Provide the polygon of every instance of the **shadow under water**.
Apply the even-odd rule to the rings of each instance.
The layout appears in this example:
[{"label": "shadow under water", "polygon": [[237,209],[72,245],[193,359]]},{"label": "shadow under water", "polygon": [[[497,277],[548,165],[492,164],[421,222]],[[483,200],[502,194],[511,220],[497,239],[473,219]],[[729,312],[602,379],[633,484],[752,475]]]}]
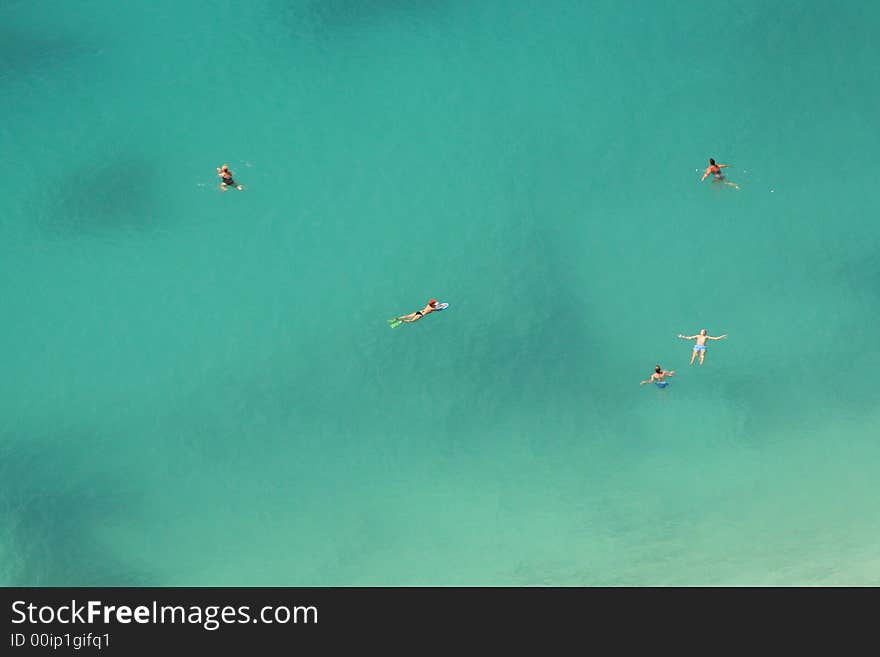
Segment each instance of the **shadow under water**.
[{"label": "shadow under water", "polygon": [[72,57],[83,56],[89,52],[85,43],[65,34],[49,35],[15,29],[9,25],[2,27],[4,19],[0,8],[0,81],[16,78],[26,79],[41,67],[48,66],[56,67],[66,65]]},{"label": "shadow under water", "polygon": [[146,160],[124,158],[109,162],[74,165],[58,180],[52,184],[57,191],[51,195],[45,212],[40,213],[41,228],[55,235],[64,237],[99,236],[110,231],[144,232],[158,227],[158,222],[153,184],[145,180],[143,173],[151,170]]},{"label": "shadow under water", "polygon": [[[144,586],[156,582],[142,569],[120,559],[100,537],[108,527],[124,524],[132,517],[133,495],[121,476],[87,473],[78,478],[80,456],[75,455],[73,449],[59,450],[56,441],[33,442],[12,437],[8,431],[3,440],[5,448],[0,467],[0,518],[6,551],[0,582],[5,586]],[[67,444],[77,444],[76,436],[68,436]]]}]

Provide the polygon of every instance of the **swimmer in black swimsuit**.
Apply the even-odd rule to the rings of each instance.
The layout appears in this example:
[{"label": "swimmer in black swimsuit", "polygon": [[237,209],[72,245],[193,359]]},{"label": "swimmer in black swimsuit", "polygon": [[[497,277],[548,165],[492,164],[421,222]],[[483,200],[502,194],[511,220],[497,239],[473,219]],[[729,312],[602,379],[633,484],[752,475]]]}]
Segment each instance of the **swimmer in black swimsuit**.
[{"label": "swimmer in black swimsuit", "polygon": [[739,186],[735,183],[726,180],[721,170],[721,169],[730,166],[726,164],[717,164],[713,158],[709,158],[709,164],[701,178],[701,182],[705,180],[710,175],[714,175],[714,182],[722,182],[726,185],[734,187],[735,189],[739,189]]},{"label": "swimmer in black swimsuit", "polygon": [[229,169],[227,164],[223,164],[222,167],[218,167],[217,170],[218,175],[221,179],[220,188],[221,186],[221,191],[226,191],[228,187],[234,187],[243,192],[244,187],[236,183],[233,178],[232,173]]},{"label": "swimmer in black swimsuit", "polygon": [[400,321],[408,323],[417,321],[426,315],[436,310],[437,303],[438,303],[436,299],[430,299],[424,309],[403,316],[397,317]]}]

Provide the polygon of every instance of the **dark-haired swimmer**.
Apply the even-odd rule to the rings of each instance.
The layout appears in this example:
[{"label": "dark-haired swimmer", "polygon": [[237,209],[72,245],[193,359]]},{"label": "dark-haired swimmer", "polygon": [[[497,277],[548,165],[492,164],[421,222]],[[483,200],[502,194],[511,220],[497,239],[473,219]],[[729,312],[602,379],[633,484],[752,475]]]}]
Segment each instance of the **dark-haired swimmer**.
[{"label": "dark-haired swimmer", "polygon": [[700,181],[704,181],[708,176],[712,175],[714,178],[713,182],[722,182],[726,185],[734,187],[735,189],[739,189],[739,187],[736,183],[726,180],[726,179],[721,170],[729,166],[726,164],[717,164],[713,158],[709,158],[709,165],[704,172]]},{"label": "dark-haired swimmer", "polygon": [[655,366],[655,370],[649,378],[648,380],[640,381],[640,386],[649,383],[654,383],[659,388],[664,388],[670,383],[664,379],[667,377],[671,377],[675,374],[674,370],[667,371],[663,370],[659,364]]}]

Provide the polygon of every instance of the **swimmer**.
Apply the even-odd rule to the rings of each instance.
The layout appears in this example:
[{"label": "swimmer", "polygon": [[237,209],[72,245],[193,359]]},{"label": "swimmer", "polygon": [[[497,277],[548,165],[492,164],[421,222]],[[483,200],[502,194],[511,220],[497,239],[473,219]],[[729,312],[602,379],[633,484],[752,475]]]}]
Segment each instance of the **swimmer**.
[{"label": "swimmer", "polygon": [[719,336],[709,336],[706,329],[701,329],[699,334],[691,336],[687,336],[680,334],[677,337],[681,339],[696,340],[696,344],[694,345],[690,364],[692,365],[696,358],[698,352],[700,356],[698,364],[702,365],[705,357],[706,343],[707,340],[719,340],[728,337],[727,334]]},{"label": "swimmer", "polygon": [[667,377],[671,377],[675,374],[674,370],[667,371],[663,370],[659,364],[655,366],[655,370],[649,378],[648,380],[640,381],[640,386],[649,383],[653,383],[660,388],[665,388],[669,382],[665,380]]},{"label": "swimmer", "polygon": [[722,182],[726,185],[734,187],[735,189],[739,189],[739,187],[736,183],[726,180],[721,170],[729,166],[726,164],[717,164],[713,158],[709,158],[709,165],[704,172],[701,178],[701,182],[705,180],[710,175],[714,176],[714,182]]},{"label": "swimmer", "polygon": [[438,303],[436,299],[430,299],[427,304],[422,310],[411,313],[410,314],[398,317],[396,319],[405,323],[409,323],[417,321],[428,314],[435,311]]},{"label": "swimmer", "polygon": [[222,167],[218,167],[217,170],[218,175],[221,179],[220,188],[221,186],[221,191],[226,191],[228,187],[234,187],[241,191],[245,188],[234,181],[232,173],[227,164],[223,164]]}]

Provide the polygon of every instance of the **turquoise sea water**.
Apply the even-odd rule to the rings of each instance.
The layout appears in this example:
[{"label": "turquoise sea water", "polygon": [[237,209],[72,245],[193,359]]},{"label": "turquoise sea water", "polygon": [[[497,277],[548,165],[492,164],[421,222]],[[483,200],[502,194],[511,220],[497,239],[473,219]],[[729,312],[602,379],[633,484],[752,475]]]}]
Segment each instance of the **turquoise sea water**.
[{"label": "turquoise sea water", "polygon": [[[0,585],[783,585],[880,584],[880,459],[877,331],[880,303],[876,175],[871,161],[878,148],[880,6],[864,3],[745,2],[721,5],[668,2],[254,0],[246,3],[8,0],[0,4],[0,206],[3,372],[0,417]],[[730,338],[710,345],[704,367],[688,367],[690,345],[674,338],[703,328]],[[385,319],[421,308],[430,296],[452,303],[446,312],[389,331]],[[727,163],[740,191],[697,180],[709,156]],[[227,161],[247,191],[218,193],[214,168]],[[658,364],[679,371],[666,391],[638,384]]]}]

